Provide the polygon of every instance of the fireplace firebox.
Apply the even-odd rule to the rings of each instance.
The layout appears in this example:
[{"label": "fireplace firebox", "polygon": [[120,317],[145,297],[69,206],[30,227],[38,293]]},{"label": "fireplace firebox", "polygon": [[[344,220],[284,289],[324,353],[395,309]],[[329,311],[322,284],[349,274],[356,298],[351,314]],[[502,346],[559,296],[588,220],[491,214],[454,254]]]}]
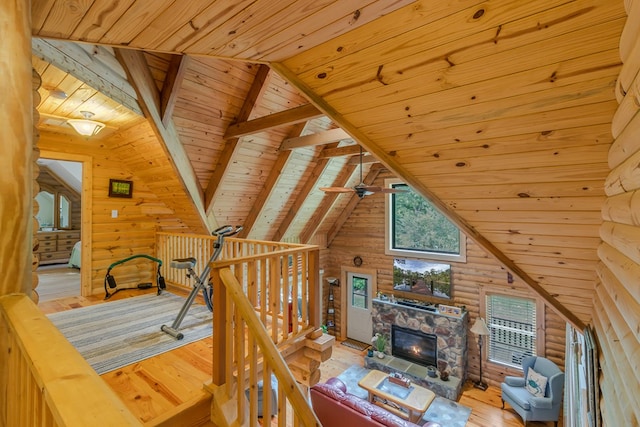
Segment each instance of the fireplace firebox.
[{"label": "fireplace firebox", "polygon": [[392,325],[392,355],[399,357],[424,366],[437,366],[437,336],[433,334],[427,334],[420,331],[410,329],[402,327],[396,325]]}]

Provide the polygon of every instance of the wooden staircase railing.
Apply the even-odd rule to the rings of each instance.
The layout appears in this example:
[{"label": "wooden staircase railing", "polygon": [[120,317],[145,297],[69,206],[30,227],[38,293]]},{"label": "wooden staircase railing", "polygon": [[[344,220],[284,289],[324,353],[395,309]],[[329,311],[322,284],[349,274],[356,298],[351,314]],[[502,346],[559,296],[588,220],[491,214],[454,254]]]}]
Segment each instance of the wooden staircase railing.
[{"label": "wooden staircase railing", "polygon": [[[272,339],[269,333],[244,293],[243,287],[229,267],[215,268],[214,273],[220,281],[214,292],[216,296],[214,308],[214,367],[212,384],[207,387],[213,395],[212,412],[212,421],[219,426],[257,426],[259,392],[262,392],[262,414],[265,419],[271,419],[272,375],[277,379],[277,415],[279,425],[287,425],[287,419],[292,418],[293,426],[321,426],[306,397]],[[259,379],[262,379],[262,390],[256,386]],[[287,413],[290,406],[293,413]]]},{"label": "wooden staircase railing", "polygon": [[[211,277],[214,287],[213,333],[214,347],[212,384],[206,388],[213,394],[212,421],[221,427],[227,425],[257,425],[257,396],[261,392],[263,412],[270,412],[272,395],[271,376],[276,377],[278,386],[273,391],[278,398],[278,425],[314,425],[317,421],[310,408],[308,402],[297,394],[299,383],[306,389],[319,381],[320,375],[319,364],[330,357],[334,337],[322,333],[320,329],[321,317],[319,262],[319,249],[315,246],[234,238],[226,238],[220,258],[211,264]],[[181,275],[165,267],[173,258],[196,257],[198,263],[196,271],[202,271],[211,255],[216,237],[165,233],[158,233],[158,257],[166,261],[163,274],[168,283],[188,287],[192,285]],[[262,390],[257,389],[258,381],[262,381]],[[286,408],[294,408],[290,415]]]}]

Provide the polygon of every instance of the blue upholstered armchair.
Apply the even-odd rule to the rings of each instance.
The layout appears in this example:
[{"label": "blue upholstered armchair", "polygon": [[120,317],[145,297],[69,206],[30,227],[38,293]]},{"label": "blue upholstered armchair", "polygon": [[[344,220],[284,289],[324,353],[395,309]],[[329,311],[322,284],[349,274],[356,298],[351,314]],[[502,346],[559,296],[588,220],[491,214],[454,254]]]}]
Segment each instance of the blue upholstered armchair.
[{"label": "blue upholstered armchair", "polygon": [[[506,401],[522,417],[525,427],[528,421],[554,421],[557,427],[559,415],[562,406],[564,379],[564,374],[557,365],[547,359],[542,357],[529,356],[524,358],[522,364],[524,377],[507,376],[501,385],[502,393],[502,409]],[[535,372],[530,374],[529,367]],[[546,386],[544,383],[546,378]]]}]

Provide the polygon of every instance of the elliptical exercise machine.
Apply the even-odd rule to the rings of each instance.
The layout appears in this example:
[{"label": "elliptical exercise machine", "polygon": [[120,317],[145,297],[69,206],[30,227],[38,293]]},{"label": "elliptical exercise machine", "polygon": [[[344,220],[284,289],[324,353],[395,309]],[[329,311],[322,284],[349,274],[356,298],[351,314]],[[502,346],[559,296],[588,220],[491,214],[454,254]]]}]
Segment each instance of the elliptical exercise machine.
[{"label": "elliptical exercise machine", "polygon": [[217,259],[221,252],[223,247],[225,237],[229,237],[235,235],[241,231],[244,227],[240,226],[234,227],[230,225],[224,225],[211,233],[218,237],[214,245],[214,252],[199,277],[193,269],[196,264],[196,258],[192,257],[175,259],[170,262],[170,268],[187,269],[187,277],[194,278],[195,284],[187,299],[181,309],[176,318],[171,326],[162,325],[161,330],[179,340],[183,339],[184,335],[178,330],[181,324],[197,295],[201,290],[209,311],[213,312],[213,305],[212,300],[213,288],[209,276],[211,268],[210,264]]}]

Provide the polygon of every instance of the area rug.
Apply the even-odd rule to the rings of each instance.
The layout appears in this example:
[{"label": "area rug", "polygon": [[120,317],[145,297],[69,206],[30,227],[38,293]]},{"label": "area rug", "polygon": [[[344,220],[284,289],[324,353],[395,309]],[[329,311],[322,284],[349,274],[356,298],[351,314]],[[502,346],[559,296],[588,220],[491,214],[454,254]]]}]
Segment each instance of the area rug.
[{"label": "area rug", "polygon": [[370,344],[365,343],[355,340],[349,338],[345,339],[347,340],[341,341],[341,345],[343,345],[361,351],[366,349],[371,346],[370,345]]},{"label": "area rug", "polygon": [[185,300],[185,299],[163,291],[162,295],[149,294],[51,314],[47,316],[88,362],[99,375],[157,355],[206,337],[212,334],[212,315],[205,306],[193,304],[181,324],[180,330],[184,335],[183,340],[177,340],[160,330],[163,324],[171,326]]},{"label": "area rug", "polygon": [[[440,396],[436,397],[429,407],[423,418],[423,422],[432,421],[448,427],[464,427],[471,413],[471,409],[458,403]],[[352,365],[337,377],[344,382],[347,387],[347,392],[367,400],[367,391],[358,386],[358,381],[370,371],[362,366]]]}]

